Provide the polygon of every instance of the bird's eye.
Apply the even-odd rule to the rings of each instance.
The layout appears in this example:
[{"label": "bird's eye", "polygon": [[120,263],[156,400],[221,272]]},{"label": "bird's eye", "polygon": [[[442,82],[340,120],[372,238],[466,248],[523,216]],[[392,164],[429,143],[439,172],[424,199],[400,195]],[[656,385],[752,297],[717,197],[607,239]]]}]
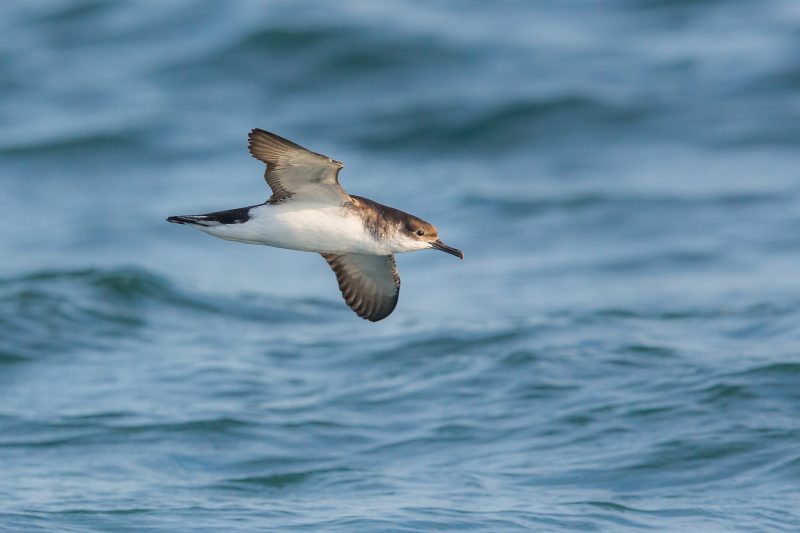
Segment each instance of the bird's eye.
[{"label": "bird's eye", "polygon": [[424,236],[425,234],[426,233],[422,230],[417,230],[416,233],[416,235],[420,236]]}]

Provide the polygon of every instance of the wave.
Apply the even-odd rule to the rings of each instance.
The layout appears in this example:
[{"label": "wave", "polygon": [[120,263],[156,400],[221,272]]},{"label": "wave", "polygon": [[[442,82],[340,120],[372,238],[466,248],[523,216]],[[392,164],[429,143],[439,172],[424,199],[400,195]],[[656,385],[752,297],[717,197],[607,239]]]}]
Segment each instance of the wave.
[{"label": "wave", "polygon": [[257,475],[251,475],[243,477],[228,479],[221,484],[223,488],[246,489],[259,490],[265,488],[270,488],[283,489],[295,486],[303,485],[313,481],[317,487],[326,479],[334,478],[341,483],[341,476],[354,471],[351,468],[343,467],[333,468],[315,469]]},{"label": "wave", "polygon": [[217,316],[227,319],[265,322],[311,321],[332,308],[329,303],[320,301],[299,301],[267,300],[245,296],[225,296],[193,293],[179,288],[167,278],[139,268],[125,268],[107,269],[90,268],[78,270],[47,270],[16,277],[0,279],[0,328],[4,333],[4,346],[0,351],[0,364],[23,361],[43,353],[113,345],[123,338],[138,338],[149,328],[157,327],[162,318],[166,324],[172,323],[168,317],[188,314]]},{"label": "wave", "polygon": [[674,210],[691,209],[720,208],[724,209],[768,205],[779,205],[793,203],[793,199],[784,194],[756,193],[730,193],[724,192],[708,195],[640,194],[587,191],[556,195],[541,194],[534,196],[527,194],[503,195],[495,192],[482,194],[471,193],[464,196],[462,201],[469,207],[486,208],[510,215],[536,215],[552,211],[578,212],[595,210],[599,208],[638,212],[643,211],[648,212],[654,209]]},{"label": "wave", "polygon": [[302,58],[306,64],[302,72],[308,76],[311,83],[315,81],[333,83],[347,81],[341,76],[357,77],[381,75],[384,68],[400,68],[405,65],[414,69],[454,59],[469,60],[469,55],[432,36],[414,40],[403,38],[395,38],[389,33],[380,33],[371,28],[355,26],[313,26],[292,28],[286,27],[260,29],[243,35],[232,45],[221,51],[226,56],[250,57],[253,61],[267,58],[280,63],[290,56],[295,63]]},{"label": "wave", "polygon": [[111,131],[109,132],[95,132],[83,135],[77,134],[64,136],[60,138],[44,139],[37,139],[4,146],[0,146],[0,154],[7,156],[26,156],[35,154],[41,156],[52,156],[70,154],[77,152],[122,152],[136,148],[139,138],[147,136],[146,132],[139,133],[127,131]]},{"label": "wave", "polygon": [[[474,53],[456,46],[435,35],[423,35],[413,39],[406,35],[396,35],[351,21],[347,24],[326,23],[314,25],[291,25],[263,26],[238,33],[231,39],[221,39],[200,50],[191,58],[165,62],[156,69],[159,76],[185,83],[189,81],[246,77],[250,82],[277,97],[294,97],[299,94],[316,95],[321,92],[360,91],[365,83],[383,85],[388,83],[387,74],[395,77],[402,73],[419,76],[420,72],[430,71],[444,64],[467,64],[474,59]],[[268,109],[274,114],[275,99],[271,99]],[[311,98],[308,105],[314,105],[316,98]],[[318,103],[328,107],[328,101]]]},{"label": "wave", "polygon": [[541,95],[522,98],[510,98],[494,103],[478,102],[441,103],[410,108],[402,106],[383,112],[374,112],[361,128],[367,132],[353,138],[369,149],[394,151],[400,148],[434,152],[501,152],[572,136],[585,135],[588,122],[601,129],[632,125],[645,119],[647,112],[634,104],[616,104],[593,96],[576,94],[561,94],[554,96]]}]

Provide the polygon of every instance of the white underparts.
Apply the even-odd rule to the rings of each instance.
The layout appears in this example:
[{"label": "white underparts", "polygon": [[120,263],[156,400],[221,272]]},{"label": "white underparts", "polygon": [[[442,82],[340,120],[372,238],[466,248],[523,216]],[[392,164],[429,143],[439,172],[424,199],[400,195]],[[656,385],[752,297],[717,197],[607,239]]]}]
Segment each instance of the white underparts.
[{"label": "white underparts", "polygon": [[276,204],[266,204],[251,208],[248,221],[240,223],[193,227],[217,237],[228,240],[298,250],[337,254],[356,253],[376,255],[384,255],[427,248],[427,244],[408,238],[396,231],[390,231],[385,239],[377,240],[365,226],[362,219],[356,212],[343,206],[333,206],[329,204],[310,203],[292,200]]}]

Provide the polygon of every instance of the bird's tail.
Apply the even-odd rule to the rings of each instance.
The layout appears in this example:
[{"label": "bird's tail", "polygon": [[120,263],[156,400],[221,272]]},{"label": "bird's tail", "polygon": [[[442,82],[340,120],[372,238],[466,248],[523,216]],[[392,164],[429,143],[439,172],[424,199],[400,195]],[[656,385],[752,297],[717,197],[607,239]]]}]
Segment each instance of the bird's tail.
[{"label": "bird's tail", "polygon": [[208,227],[221,225],[238,224],[246,222],[250,217],[249,213],[252,208],[257,206],[246,207],[200,215],[171,216],[166,219],[169,222],[180,224]]},{"label": "bird's tail", "polygon": [[185,216],[171,216],[166,219],[169,222],[173,223],[190,225],[209,226],[218,224],[218,222],[208,219],[207,215],[187,215]]}]

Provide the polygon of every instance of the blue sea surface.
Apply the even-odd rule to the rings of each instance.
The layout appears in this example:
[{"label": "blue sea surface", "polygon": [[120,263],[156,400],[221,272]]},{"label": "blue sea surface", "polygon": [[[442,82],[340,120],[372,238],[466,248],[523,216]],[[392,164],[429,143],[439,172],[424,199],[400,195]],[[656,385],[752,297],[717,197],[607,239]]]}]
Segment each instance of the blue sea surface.
[{"label": "blue sea surface", "polygon": [[[800,526],[800,5],[796,0],[412,1],[15,1],[0,5],[0,531],[339,531],[343,532],[544,531],[797,532]],[[379,324],[360,320],[345,306],[331,271],[319,255],[231,243],[164,221],[164,217],[251,205],[267,199],[262,165],[247,154],[246,134],[253,127],[268,129],[345,163],[340,179],[346,190],[407,211],[436,224],[444,241],[465,251],[465,261],[434,251],[397,256],[403,284],[396,312]]]}]

